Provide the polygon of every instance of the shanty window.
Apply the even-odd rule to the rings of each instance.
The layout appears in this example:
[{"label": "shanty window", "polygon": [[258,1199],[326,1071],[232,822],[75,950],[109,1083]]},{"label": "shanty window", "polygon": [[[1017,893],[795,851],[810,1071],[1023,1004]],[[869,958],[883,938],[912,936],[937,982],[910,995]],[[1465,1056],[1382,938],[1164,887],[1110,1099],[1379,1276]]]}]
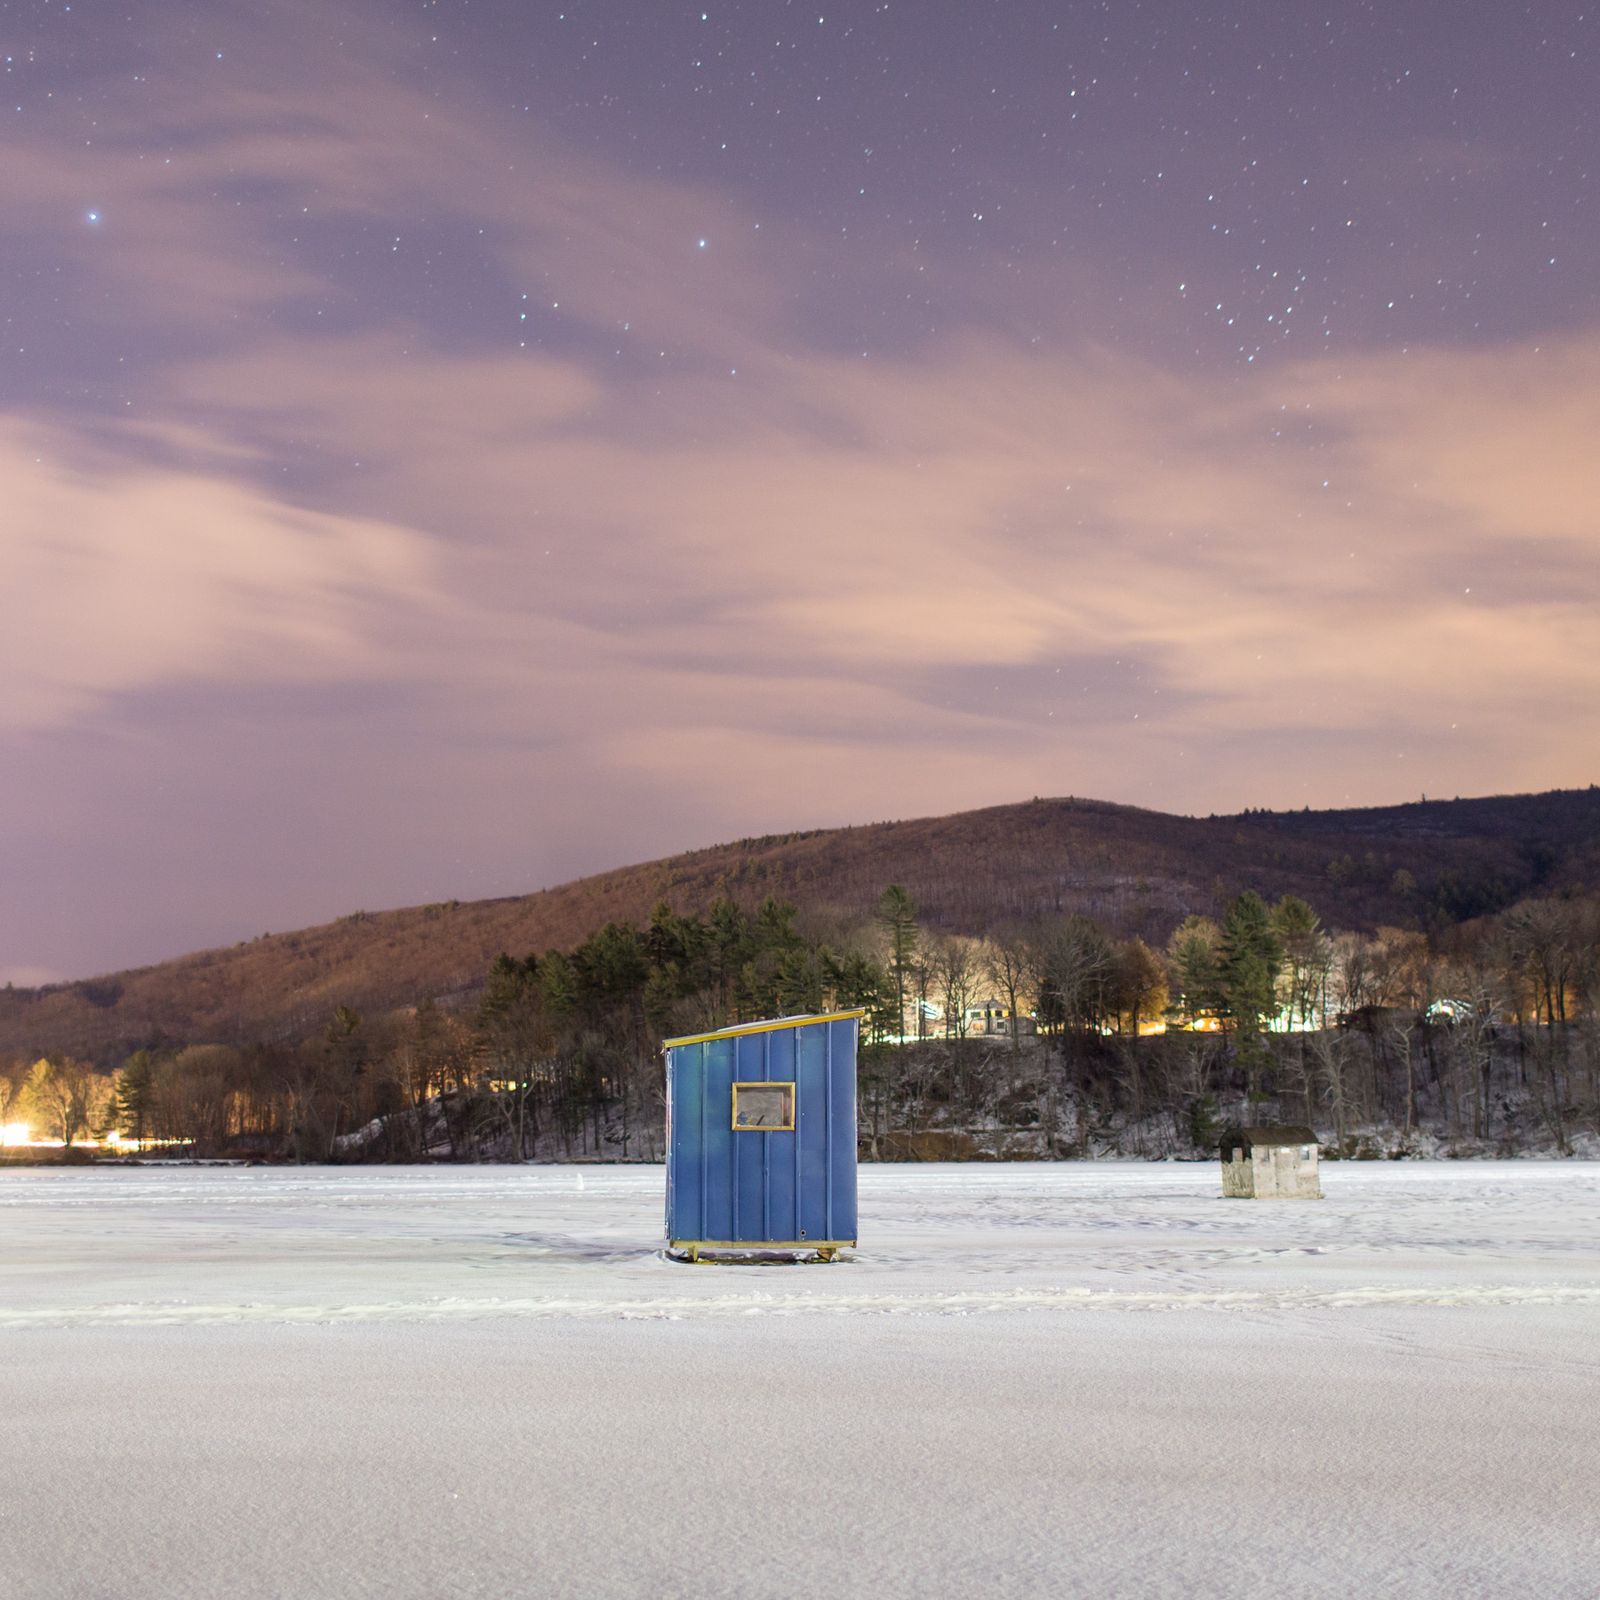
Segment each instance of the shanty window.
[{"label": "shanty window", "polygon": [[795,1128],[795,1085],[791,1082],[735,1082],[733,1086],[733,1129],[741,1131],[787,1131]]}]

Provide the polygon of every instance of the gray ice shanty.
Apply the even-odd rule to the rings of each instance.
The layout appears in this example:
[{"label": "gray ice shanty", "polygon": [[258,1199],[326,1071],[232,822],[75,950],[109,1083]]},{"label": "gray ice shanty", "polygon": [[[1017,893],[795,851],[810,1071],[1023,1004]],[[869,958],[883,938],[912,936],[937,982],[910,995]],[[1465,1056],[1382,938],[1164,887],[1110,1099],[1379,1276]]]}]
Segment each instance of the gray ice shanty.
[{"label": "gray ice shanty", "polygon": [[1220,1141],[1224,1197],[1302,1199],[1321,1198],[1316,1134],[1310,1127],[1294,1125],[1243,1127],[1225,1132]]}]

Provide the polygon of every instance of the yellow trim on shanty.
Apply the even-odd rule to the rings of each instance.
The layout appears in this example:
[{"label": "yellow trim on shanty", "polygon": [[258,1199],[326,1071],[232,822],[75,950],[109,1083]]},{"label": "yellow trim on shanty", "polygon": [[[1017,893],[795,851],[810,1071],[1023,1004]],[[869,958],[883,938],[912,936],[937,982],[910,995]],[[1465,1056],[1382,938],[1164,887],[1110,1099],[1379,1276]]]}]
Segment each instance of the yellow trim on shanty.
[{"label": "yellow trim on shanty", "polygon": [[664,1040],[662,1048],[668,1049],[721,1039],[761,1033],[814,1024],[850,1019],[862,1019],[867,1014],[865,1007],[824,1014],[804,1015],[731,1026],[724,1029]]},{"label": "yellow trim on shanty", "polygon": [[857,1240],[817,1240],[783,1241],[750,1240],[742,1241],[689,1240],[672,1239],[668,1243],[669,1250],[686,1250],[693,1251],[708,1250],[729,1251],[747,1254],[781,1250],[829,1252],[857,1248]]}]

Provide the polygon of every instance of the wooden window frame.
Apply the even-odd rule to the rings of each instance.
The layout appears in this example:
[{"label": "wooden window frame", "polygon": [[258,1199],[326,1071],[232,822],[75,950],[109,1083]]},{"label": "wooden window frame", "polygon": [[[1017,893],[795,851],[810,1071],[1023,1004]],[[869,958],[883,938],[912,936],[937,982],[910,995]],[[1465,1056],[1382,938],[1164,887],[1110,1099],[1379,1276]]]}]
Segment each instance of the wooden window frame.
[{"label": "wooden window frame", "polygon": [[[733,1130],[739,1132],[774,1132],[795,1130],[797,1114],[797,1084],[792,1080],[765,1080],[761,1081],[735,1081],[732,1086],[731,1123]],[[753,1125],[739,1122],[739,1098],[741,1090],[780,1090],[785,1092],[787,1106],[788,1120],[780,1124]]]}]

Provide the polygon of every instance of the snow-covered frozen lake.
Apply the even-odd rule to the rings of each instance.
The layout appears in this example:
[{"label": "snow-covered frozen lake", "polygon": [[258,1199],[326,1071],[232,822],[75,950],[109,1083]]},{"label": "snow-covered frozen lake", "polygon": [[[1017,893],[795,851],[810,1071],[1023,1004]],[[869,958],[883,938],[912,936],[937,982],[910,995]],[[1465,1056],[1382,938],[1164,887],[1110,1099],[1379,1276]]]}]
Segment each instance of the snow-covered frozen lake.
[{"label": "snow-covered frozen lake", "polygon": [[937,1595],[1356,1594],[1600,1594],[1600,1164],[1329,1164],[1321,1203],[1223,1202],[1215,1167],[1117,1165],[864,1167],[860,1250],[834,1266],[694,1266],[661,1258],[661,1168],[0,1170],[0,1597],[68,1596]]}]

